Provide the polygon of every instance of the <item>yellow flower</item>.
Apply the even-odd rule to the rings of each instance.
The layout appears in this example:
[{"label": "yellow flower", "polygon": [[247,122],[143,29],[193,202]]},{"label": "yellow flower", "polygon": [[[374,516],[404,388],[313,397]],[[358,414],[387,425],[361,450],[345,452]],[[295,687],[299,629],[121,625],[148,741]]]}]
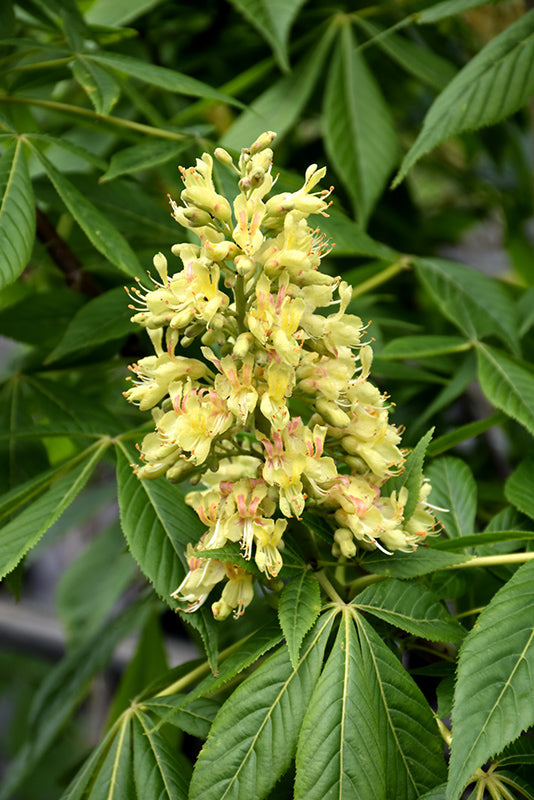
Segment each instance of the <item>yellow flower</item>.
[{"label": "yellow flower", "polygon": [[189,385],[180,385],[180,390],[174,399],[174,409],[163,415],[158,424],[158,430],[165,441],[171,444],[176,444],[183,450],[190,452],[190,460],[197,465],[203,463],[208,456],[213,440],[230,428],[234,421],[234,417],[223,399],[219,397],[213,389],[205,388],[199,389],[193,388]]}]

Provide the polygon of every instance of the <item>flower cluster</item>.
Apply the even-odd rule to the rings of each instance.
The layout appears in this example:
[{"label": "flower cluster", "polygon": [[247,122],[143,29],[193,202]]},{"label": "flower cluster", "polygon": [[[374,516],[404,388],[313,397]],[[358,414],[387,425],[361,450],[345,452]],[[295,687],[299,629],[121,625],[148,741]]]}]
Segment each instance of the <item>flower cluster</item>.
[{"label": "flower cluster", "polygon": [[[214,156],[237,173],[239,191],[232,204],[215,190],[212,157],[206,153],[189,169],[180,168],[184,185],[180,206],[171,199],[172,215],[182,226],[196,234],[199,244],[176,244],[172,250],[184,267],[169,276],[166,259],[160,252],[153,260],[160,279],[150,290],[138,286],[130,291],[136,312],[132,319],[146,328],[156,352],[131,367],[136,376],[125,396],[142,409],[152,409],[156,429],[143,439],[137,476],[147,479],[165,474],[172,481],[188,480],[203,487],[185,497],[207,528],[200,542],[187,552],[189,572],[173,596],[186,601],[191,612],[201,606],[215,585],[226,580],[220,600],[211,606],[218,619],[241,614],[253,597],[253,574],[229,562],[202,556],[203,551],[225,547],[228,542],[239,542],[244,558],[253,559],[266,578],[277,576],[282,566],[283,535],[290,518],[300,518],[305,508],[327,517],[334,533],[333,555],[352,558],[358,548],[411,551],[427,536],[435,521],[425,507],[430,485],[422,481],[417,511],[404,523],[407,490],[380,492],[389,477],[402,473],[404,459],[399,431],[388,421],[388,401],[368,379],[373,355],[361,319],[346,312],[352,296],[350,285],[319,270],[321,259],[331,248],[319,232],[308,225],[309,214],[326,214],[330,191],[315,189],[327,170],[310,165],[300,190],[268,196],[273,186],[271,145],[276,134],[267,132],[242,153],[236,167],[227,151],[216,149]],[[176,354],[194,343],[195,359]]]}]

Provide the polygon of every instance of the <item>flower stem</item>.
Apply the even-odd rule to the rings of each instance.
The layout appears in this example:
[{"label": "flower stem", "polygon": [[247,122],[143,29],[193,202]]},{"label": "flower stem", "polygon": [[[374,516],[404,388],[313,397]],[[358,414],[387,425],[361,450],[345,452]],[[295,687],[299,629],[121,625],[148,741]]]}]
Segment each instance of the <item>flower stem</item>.
[{"label": "flower stem", "polygon": [[357,594],[369,585],[385,580],[386,576],[379,575],[375,574],[368,574],[356,579],[350,583],[348,587],[350,591],[351,597],[355,596]]},{"label": "flower stem", "polygon": [[472,567],[479,567],[494,566],[508,564],[518,564],[527,562],[534,559],[534,552],[530,552],[514,553],[490,556],[475,557],[465,562],[442,567],[441,569],[458,569]]},{"label": "flower stem", "polygon": [[[211,669],[208,660],[207,660],[167,687],[156,694],[155,697],[163,697],[177,693],[208,673]],[[249,635],[220,652],[218,658],[218,664],[235,651],[240,648],[249,637]]]},{"label": "flower stem", "polygon": [[406,256],[401,256],[398,260],[377,274],[354,287],[352,294],[353,299],[366,293],[389,280],[402,271],[410,269],[411,264],[410,259]]},{"label": "flower stem", "polygon": [[5,95],[0,95],[0,102],[32,105],[57,111],[63,113],[73,114],[86,117],[103,122],[153,136],[175,140],[182,140],[187,138],[185,134],[174,131],[158,128],[118,117],[100,114],[89,109],[59,102],[34,98],[17,97]]},{"label": "flower stem", "polygon": [[241,334],[247,330],[245,325],[246,303],[244,288],[245,280],[243,275],[236,275],[235,288],[234,287],[235,294],[237,318],[238,329]]},{"label": "flower stem", "polygon": [[315,573],[318,580],[320,584],[327,594],[330,599],[335,602],[344,607],[346,604],[342,599],[336,590],[330,582],[323,571]]}]

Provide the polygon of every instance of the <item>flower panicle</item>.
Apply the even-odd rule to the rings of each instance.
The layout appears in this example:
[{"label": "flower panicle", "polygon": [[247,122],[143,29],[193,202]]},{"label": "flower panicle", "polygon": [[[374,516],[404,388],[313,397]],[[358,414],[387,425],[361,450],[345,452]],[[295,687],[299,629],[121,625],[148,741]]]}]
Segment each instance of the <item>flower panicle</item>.
[{"label": "flower panicle", "polygon": [[[253,562],[266,582],[278,576],[283,565],[283,535],[291,518],[300,518],[307,507],[324,516],[333,528],[333,555],[352,559],[358,550],[411,551],[432,534],[435,521],[426,504],[430,485],[423,480],[415,512],[405,521],[407,490],[389,491],[387,481],[404,470],[405,452],[401,447],[401,431],[389,422],[390,402],[369,379],[373,353],[362,319],[349,312],[353,289],[344,281],[320,271],[321,262],[334,245],[307,222],[311,214],[327,215],[331,190],[317,188],[327,170],[314,164],[307,169],[302,187],[296,191],[271,194],[274,132],[267,132],[242,151],[237,163],[222,147],[214,150],[215,159],[236,173],[236,197],[226,198],[215,189],[213,157],[205,153],[192,168],[179,168],[184,186],[179,203],[170,198],[173,219],[197,236],[198,244],[175,244],[171,252],[180,259],[182,267],[172,274],[163,253],[153,257],[158,277],[150,290],[139,285],[130,290],[132,320],[146,328],[156,352],[132,365],[132,386],[124,393],[128,401],[152,412],[155,428],[139,446],[141,464],[135,468],[139,478],[152,479],[165,474],[172,482],[188,479],[200,487],[185,497],[207,529],[196,546],[187,546],[188,573],[172,596],[185,602],[191,613],[202,605],[217,584],[224,582],[222,596],[211,606],[216,619],[241,615],[253,597],[254,573],[232,562],[202,556],[202,552],[238,543],[242,559]],[[176,351],[196,343],[195,358]],[[294,401],[308,413],[295,416]]]}]

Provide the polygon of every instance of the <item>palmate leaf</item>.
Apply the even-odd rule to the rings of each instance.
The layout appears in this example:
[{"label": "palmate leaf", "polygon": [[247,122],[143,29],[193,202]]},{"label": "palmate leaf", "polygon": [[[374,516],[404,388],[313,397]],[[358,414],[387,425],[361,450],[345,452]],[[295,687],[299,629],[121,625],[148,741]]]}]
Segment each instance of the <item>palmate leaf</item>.
[{"label": "palmate leaf", "polygon": [[119,729],[92,780],[90,792],[86,795],[88,800],[137,800],[137,794],[135,790],[133,767],[132,738],[132,719],[130,715],[126,715],[121,721]]},{"label": "palmate leaf", "polygon": [[521,733],[534,723],[534,707],[532,702],[534,663],[534,563],[530,562],[520,567],[511,579],[499,590],[479,617],[476,626],[468,635],[460,652],[452,724],[453,731],[447,800],[458,800],[468,780],[487,760],[501,751]]},{"label": "palmate leaf", "polygon": [[62,338],[47,359],[46,363],[50,363],[72,353],[85,350],[89,347],[95,347],[106,342],[122,338],[140,329],[129,321],[133,312],[128,308],[127,300],[123,286],[108,291],[85,304],[73,317]]},{"label": "palmate leaf", "polygon": [[433,641],[458,642],[465,636],[465,629],[452,618],[447,609],[431,591],[419,583],[389,579],[383,582],[367,587],[355,598],[352,605],[416,636]]},{"label": "palmate leaf", "polygon": [[[109,445],[109,440],[94,443],[78,458],[68,465],[64,474],[60,473],[57,479],[45,493],[2,528],[0,536],[0,579],[15,568],[24,555],[36,544],[47,530],[60,516],[86,484],[96,465]],[[22,500],[27,499],[23,495]]]},{"label": "palmate leaf", "polygon": [[195,766],[190,789],[190,800],[242,800],[245,796],[251,800],[262,800],[288,768],[294,753],[302,720],[321,669],[324,650],[335,612],[330,612],[319,619],[303,644],[297,669],[293,669],[286,646],[279,649],[236,689],[221,708],[213,724],[211,732]]},{"label": "palmate leaf", "polygon": [[423,258],[415,257],[413,261],[417,276],[429,292],[444,315],[466,335],[472,339],[480,339],[489,335],[497,336],[503,343],[515,352],[519,352],[517,325],[517,313],[505,287],[497,281],[471,268],[458,263],[436,258]]},{"label": "palmate leaf", "polygon": [[290,28],[298,12],[307,0],[229,0],[259,32],[262,37],[269,43],[278,62],[286,72],[289,68],[287,46]]},{"label": "palmate leaf", "polygon": [[140,144],[131,146],[121,150],[112,156],[107,171],[100,177],[100,183],[104,183],[122,175],[149,168],[176,158],[186,145],[180,142],[164,141],[157,140],[153,141],[148,140]]},{"label": "palmate leaf", "polygon": [[443,779],[445,770],[440,739],[431,710],[421,692],[397,659],[361,615],[346,611],[331,653],[310,701],[299,738],[296,761],[295,800],[322,800],[329,798],[368,800],[390,800],[394,798],[413,800]]},{"label": "palmate leaf", "polygon": [[[168,606],[176,610],[180,605],[169,595],[182,583],[186,570],[185,551],[188,543],[197,543],[205,528],[191,508],[186,505],[179,489],[164,479],[156,481],[140,481],[134,473],[130,464],[133,457],[120,440],[117,445],[117,477],[121,524],[131,552],[143,572],[153,585],[155,590]],[[194,614],[181,616],[201,634],[212,668],[216,666],[216,625],[210,612],[204,607]]]},{"label": "palmate leaf", "polygon": [[[186,704],[202,696],[216,692],[236,676],[256,662],[259,658],[278,644],[283,637],[278,622],[273,621],[256,631],[247,639],[241,642],[240,647],[219,663],[216,672],[209,675],[201,681],[187,695],[167,694],[158,696],[153,702],[157,702],[157,712],[160,718],[155,726],[156,729],[166,722],[171,721],[175,714],[179,713]],[[146,707],[152,708],[150,700]]]},{"label": "palmate leaf", "polygon": [[524,426],[534,436],[534,375],[520,364],[501,352],[491,347],[484,345],[478,345],[477,352],[479,378],[482,390],[491,403]]},{"label": "palmate leaf", "polygon": [[397,157],[397,140],[392,119],[379,87],[356,46],[350,24],[342,25],[339,40],[331,61],[325,94],[324,115],[325,125],[324,129],[325,145],[329,158],[350,196],[360,224],[364,227],[394,165]]},{"label": "palmate leaf", "polygon": [[[135,564],[126,549],[118,521],[104,530],[63,573],[57,586],[56,595],[56,604],[58,616],[64,628],[70,646],[77,644],[96,630],[106,616],[110,613],[116,602],[131,581],[136,571]],[[99,590],[95,593],[94,588],[98,582]]]},{"label": "palmate leaf", "polygon": [[311,52],[301,60],[291,73],[279,79],[251,103],[224,135],[221,140],[221,146],[239,151],[245,142],[251,143],[265,130],[273,130],[277,133],[278,142],[293,125],[305,106],[324,68],[324,63],[332,42],[333,28],[328,28],[325,34]]},{"label": "palmate leaf", "polygon": [[221,706],[221,702],[211,698],[202,697],[192,700],[185,694],[174,694],[171,699],[175,704],[174,713],[169,717],[170,699],[165,697],[157,697],[142,706],[158,719],[157,724],[151,726],[151,730],[159,730],[162,725],[169,722],[179,729],[201,739],[206,739],[210,731],[211,726],[216,715]]},{"label": "palmate leaf", "polygon": [[18,140],[7,148],[0,159],[0,289],[12,283],[22,272],[27,265],[32,251],[35,236],[36,220],[34,195],[22,142]]},{"label": "palmate leaf", "polygon": [[196,97],[201,97],[236,106],[243,107],[242,103],[198,80],[173,70],[145,62],[133,57],[116,53],[100,51],[96,53],[86,54],[86,58],[96,63],[112,68],[129,76],[171,92]]},{"label": "palmate leaf", "polygon": [[20,783],[33,772],[38,762],[89,690],[91,680],[107,663],[117,645],[123,638],[143,625],[151,611],[151,603],[142,600],[129,607],[111,622],[107,621],[96,633],[57,665],[48,675],[36,695],[30,708],[28,722],[31,733],[14,760],[0,787],[0,800],[9,800]]},{"label": "palmate leaf", "polygon": [[191,508],[186,505],[179,489],[166,480],[158,481],[139,480],[132,470],[129,453],[121,443],[117,448],[117,468],[118,494],[121,516],[121,524],[131,552],[143,572],[150,580],[159,596],[173,609],[179,605],[169,596],[181,582],[185,574],[185,551],[188,543],[196,543],[206,529]]},{"label": "palmate leaf", "polygon": [[72,63],[71,67],[74,77],[84,90],[89,98],[98,114],[108,115],[120,97],[120,87],[116,80],[107,70],[85,58],[82,54],[78,54]]},{"label": "palmate leaf", "polygon": [[467,547],[476,547],[505,542],[515,542],[530,541],[534,540],[534,531],[518,530],[500,530],[492,529],[492,530],[461,537],[456,539],[442,540],[433,544],[432,549],[436,550],[449,552]]},{"label": "palmate leaf", "polygon": [[426,452],[435,428],[431,428],[419,441],[407,458],[404,471],[401,476],[393,478],[388,482],[388,490],[399,490],[403,487],[408,491],[408,497],[404,509],[404,521],[407,523],[412,516],[418,504],[423,474],[423,465]]},{"label": "palmate leaf", "polygon": [[387,577],[404,578],[417,577],[437,571],[450,568],[469,560],[469,556],[452,553],[447,553],[429,548],[418,548],[416,552],[406,553],[395,551],[391,557],[377,550],[365,556],[362,560],[362,565],[369,572]]},{"label": "palmate leaf", "polygon": [[456,67],[449,61],[431,50],[392,31],[381,27],[361,16],[356,16],[354,21],[370,37],[370,43],[375,44],[408,73],[415,76],[419,81],[425,83],[438,91],[442,90],[457,72]]},{"label": "palmate leaf", "polygon": [[431,356],[464,351],[472,347],[471,343],[460,337],[454,336],[421,335],[417,336],[400,337],[388,342],[380,352],[380,357],[388,359],[410,359],[425,358]]},{"label": "palmate leaf", "polygon": [[457,75],[435,101],[426,115],[422,129],[416,141],[404,159],[393,184],[397,186],[412,166],[427,152],[452,136],[499,122],[520,108],[528,99],[534,90],[534,71],[532,67],[534,56],[534,11],[529,11],[486,45]]},{"label": "palmate leaf", "polygon": [[189,779],[191,768],[185,757],[178,753],[166,740],[162,733],[153,730],[152,719],[141,709],[136,711],[133,723],[133,761],[135,782],[138,798],[158,798],[158,800],[187,800]]},{"label": "palmate leaf", "polygon": [[94,25],[112,27],[124,26],[136,19],[143,14],[160,4],[163,0],[115,0],[112,5],[106,0],[95,0],[84,14],[85,19],[90,25]]},{"label": "palmate leaf", "polygon": [[488,0],[444,0],[420,12],[416,12],[413,17],[418,24],[432,24],[446,18],[470,9],[484,4]]},{"label": "palmate leaf", "polygon": [[447,456],[434,461],[427,470],[427,475],[432,485],[432,491],[429,497],[429,502],[434,506],[448,510],[444,512],[438,511],[437,515],[450,538],[455,538],[474,533],[474,527],[477,503],[477,487],[473,474],[467,464],[458,458]]},{"label": "palmate leaf", "polygon": [[72,182],[56,169],[52,163],[38,148],[32,148],[43,165],[48,177],[67,208],[96,249],[106,258],[120,270],[130,276],[145,278],[145,274],[142,269],[137,257],[126,240],[116,228],[96,206],[86,198]]},{"label": "palmate leaf", "polygon": [[285,585],[280,597],[278,612],[280,622],[287,644],[291,661],[294,667],[297,667],[300,646],[305,635],[312,626],[320,611],[321,604],[319,584],[315,577],[308,571],[303,571]]},{"label": "palmate leaf", "polygon": [[505,493],[506,499],[523,513],[534,519],[534,486],[532,478],[534,471],[534,455],[530,454],[519,466],[507,480],[505,486]]}]

